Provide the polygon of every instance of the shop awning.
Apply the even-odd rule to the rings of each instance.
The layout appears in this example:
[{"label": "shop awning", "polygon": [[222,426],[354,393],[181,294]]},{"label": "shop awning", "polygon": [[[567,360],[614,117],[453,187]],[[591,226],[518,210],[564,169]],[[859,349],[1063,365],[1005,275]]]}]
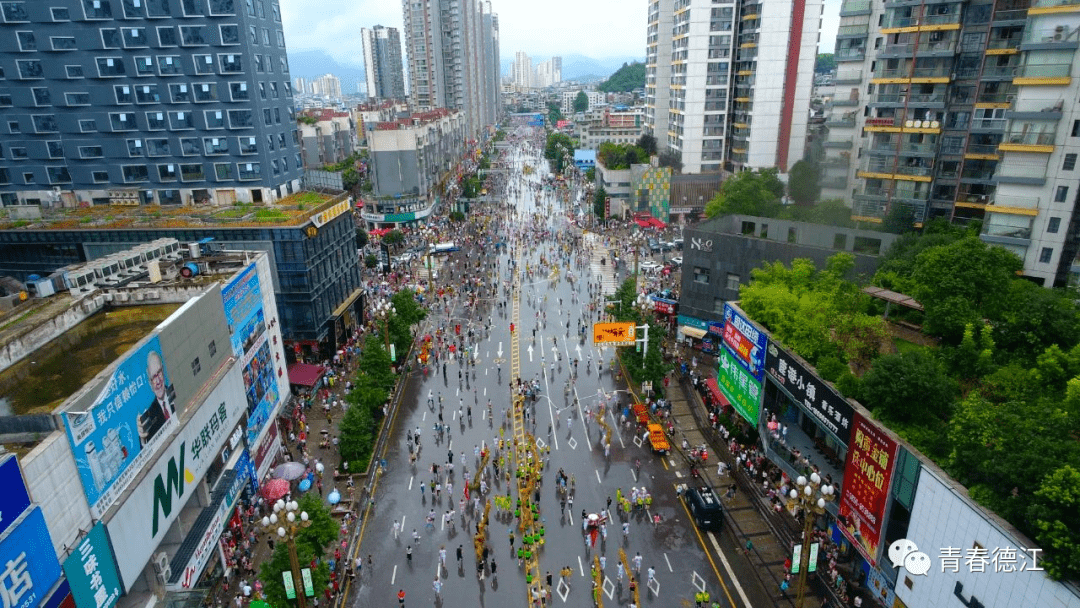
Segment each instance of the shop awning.
[{"label": "shop awning", "polygon": [[694,327],[684,325],[679,327],[679,330],[685,335],[698,340],[704,338],[707,332],[705,330]]},{"label": "shop awning", "polygon": [[642,228],[647,228],[651,226],[649,219],[643,219],[639,218],[634,220],[637,225]]},{"label": "shop awning", "polygon": [[666,223],[661,220],[657,218],[651,217],[649,220],[649,224],[654,227],[662,229],[666,227]]},{"label": "shop awning", "polygon": [[706,385],[713,399],[725,407],[730,407],[730,403],[728,401],[723,395],[718,385],[716,378],[710,378],[712,377],[706,379]]},{"label": "shop awning", "polygon": [[314,387],[325,372],[325,367],[311,364],[297,363],[289,365],[288,372],[290,384],[309,387]]}]

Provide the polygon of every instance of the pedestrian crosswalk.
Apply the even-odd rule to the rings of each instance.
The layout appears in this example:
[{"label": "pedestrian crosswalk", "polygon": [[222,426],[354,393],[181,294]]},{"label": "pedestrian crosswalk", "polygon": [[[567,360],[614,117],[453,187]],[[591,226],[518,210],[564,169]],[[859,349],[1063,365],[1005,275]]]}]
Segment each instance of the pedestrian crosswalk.
[{"label": "pedestrian crosswalk", "polygon": [[[598,275],[601,279],[602,295],[613,295],[618,287],[618,283],[613,265],[606,247],[597,234],[589,232],[584,235],[586,245],[591,249],[590,270],[590,280],[595,279]],[[602,258],[606,263],[601,263]]]}]

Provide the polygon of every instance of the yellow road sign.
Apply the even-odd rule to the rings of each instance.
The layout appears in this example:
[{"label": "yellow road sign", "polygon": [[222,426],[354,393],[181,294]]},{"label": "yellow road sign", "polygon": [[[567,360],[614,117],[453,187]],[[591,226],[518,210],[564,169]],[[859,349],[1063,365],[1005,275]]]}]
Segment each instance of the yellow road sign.
[{"label": "yellow road sign", "polygon": [[633,322],[619,322],[615,323],[594,323],[593,330],[594,345],[599,346],[632,346],[635,342],[635,326]]}]

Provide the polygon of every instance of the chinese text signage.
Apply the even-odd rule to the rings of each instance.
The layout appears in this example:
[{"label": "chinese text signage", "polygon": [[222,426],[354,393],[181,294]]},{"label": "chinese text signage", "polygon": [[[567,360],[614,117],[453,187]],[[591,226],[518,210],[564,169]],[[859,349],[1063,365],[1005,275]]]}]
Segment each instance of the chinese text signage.
[{"label": "chinese text signage", "polygon": [[769,346],[768,373],[793,399],[809,411],[820,425],[827,429],[846,447],[850,442],[852,420],[854,416],[854,408],[839,394],[814,375],[794,357],[772,341]]},{"label": "chinese text signage", "polygon": [[897,444],[881,430],[857,412],[853,421],[851,438],[844,470],[844,480],[840,500],[841,530],[871,565],[876,565],[883,525],[883,521],[897,448]]},{"label": "chinese text signage", "polygon": [[761,385],[737,360],[735,356],[725,347],[721,347],[718,352],[719,360],[719,368],[717,376],[717,381],[722,393],[738,413],[753,425],[758,424]]},{"label": "chinese text signage", "polygon": [[724,309],[725,323],[723,329],[723,342],[752,376],[760,383],[763,379],[763,373],[767,343],[766,335],[733,308],[731,304],[725,302]]},{"label": "chinese text signage", "polygon": [[222,294],[226,319],[230,330],[233,353],[242,362],[248,414],[247,433],[249,443],[254,444],[279,400],[279,394],[270,347],[259,278],[255,264],[251,264],[238,276],[223,289]]},{"label": "chinese text signage", "polygon": [[593,327],[594,345],[602,347],[607,346],[633,346],[635,343],[635,326],[633,322],[621,322],[617,323],[596,323]]},{"label": "chinese text signage", "polygon": [[0,499],[0,534],[4,533],[23,512],[30,507],[31,501],[23,480],[17,457],[9,453],[0,463],[0,488],[3,488],[3,495]]},{"label": "chinese text signage", "polygon": [[113,608],[121,594],[119,579],[112,551],[106,536],[104,525],[99,522],[90,531],[75,547],[63,564],[63,570],[69,582],[77,608]]},{"label": "chinese text signage", "polygon": [[45,598],[49,591],[60,577],[61,568],[54,551],[52,542],[40,507],[35,507],[23,515],[8,531],[0,542],[0,591],[2,595],[4,608],[36,608]]},{"label": "chinese text signage", "polygon": [[105,385],[95,388],[97,395],[93,402],[81,412],[63,412],[62,418],[92,516],[99,519],[114,502],[174,428],[177,421],[175,391],[170,383],[159,340],[156,336],[120,362]]}]

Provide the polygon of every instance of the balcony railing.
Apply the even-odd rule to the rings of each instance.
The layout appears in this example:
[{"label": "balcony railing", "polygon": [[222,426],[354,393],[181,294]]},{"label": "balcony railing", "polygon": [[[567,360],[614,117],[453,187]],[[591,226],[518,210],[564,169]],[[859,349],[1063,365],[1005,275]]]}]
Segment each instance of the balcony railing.
[{"label": "balcony railing", "polygon": [[847,181],[846,177],[827,177],[829,178],[824,178],[820,181],[820,185],[822,188],[843,190],[847,188]]},{"label": "balcony railing", "polygon": [[870,0],[847,0],[842,3],[840,10],[840,16],[852,15],[869,12],[871,9],[871,4]]},{"label": "balcony railing", "polygon": [[1027,9],[1014,9],[1012,10],[1004,10],[996,11],[993,16],[993,21],[997,22],[1002,21],[1013,21],[1026,19],[1027,13]]},{"label": "balcony railing", "polygon": [[1032,8],[1049,8],[1063,6],[1076,6],[1080,5],[1080,0],[1034,0],[1032,3]]},{"label": "balcony railing", "polygon": [[895,14],[891,19],[887,19],[882,28],[894,28],[935,25],[958,24],[960,21],[960,12],[943,15],[925,15],[921,17],[901,17]]},{"label": "balcony railing", "polygon": [[992,38],[987,42],[986,49],[1014,49],[1018,47],[1021,42],[1021,40],[1017,38]]},{"label": "balcony railing", "polygon": [[1013,132],[1007,133],[1002,143],[1006,144],[1025,145],[1038,145],[1042,146],[1049,145],[1054,145],[1056,133],[1052,132],[1032,132]]},{"label": "balcony railing", "polygon": [[982,73],[983,78],[1011,78],[1016,75],[1018,66],[1012,65],[1008,65],[1004,66],[984,66]]},{"label": "balcony railing", "polygon": [[846,128],[855,128],[855,117],[831,117],[826,119],[825,125],[829,127]]},{"label": "balcony railing", "polygon": [[988,145],[984,144],[969,144],[964,152],[967,154],[997,154],[997,148],[998,144],[992,144]]},{"label": "balcony railing", "polygon": [[1065,77],[1070,76],[1071,70],[1071,64],[1037,64],[1020,66],[1016,70],[1015,77],[1034,78],[1042,78]]},{"label": "balcony railing", "polygon": [[843,83],[852,83],[861,82],[863,73],[863,69],[857,69],[853,70],[847,69],[849,70],[838,70],[834,80],[834,82],[838,84]]},{"label": "balcony railing", "polygon": [[852,25],[842,26],[838,28],[837,36],[855,36],[868,34],[869,28],[868,24],[862,24],[860,25]]},{"label": "balcony railing", "polygon": [[940,66],[936,67],[911,68],[905,67],[894,69],[879,69],[875,74],[875,78],[919,78],[948,77],[950,73],[950,68],[946,66]]},{"label": "balcony railing", "polygon": [[866,51],[865,47],[850,47],[837,50],[834,56],[836,61],[853,61],[862,60],[865,56]]},{"label": "balcony railing", "polygon": [[973,118],[971,121],[971,129],[988,130],[1000,130],[1004,129],[1007,123],[1007,120],[1003,118]]}]

